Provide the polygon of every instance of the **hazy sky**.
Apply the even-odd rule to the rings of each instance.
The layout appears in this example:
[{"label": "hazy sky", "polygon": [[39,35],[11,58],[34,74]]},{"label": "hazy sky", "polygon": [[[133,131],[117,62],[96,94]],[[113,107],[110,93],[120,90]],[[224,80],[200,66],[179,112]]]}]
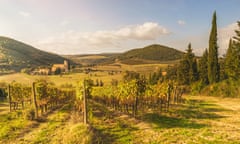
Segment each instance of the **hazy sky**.
[{"label": "hazy sky", "polygon": [[10,37],[24,42],[43,50],[60,54],[73,54],[92,53],[115,52],[122,52],[134,48],[143,47],[149,44],[156,43],[176,48],[184,51],[190,41],[192,43],[192,47],[196,53],[200,54],[204,49],[208,47],[208,39],[211,26],[211,21],[214,10],[217,10],[217,18],[219,34],[218,37],[219,41],[220,53],[223,53],[227,46],[229,38],[233,35],[236,28],[236,21],[240,19],[240,0],[0,0],[0,35]]}]

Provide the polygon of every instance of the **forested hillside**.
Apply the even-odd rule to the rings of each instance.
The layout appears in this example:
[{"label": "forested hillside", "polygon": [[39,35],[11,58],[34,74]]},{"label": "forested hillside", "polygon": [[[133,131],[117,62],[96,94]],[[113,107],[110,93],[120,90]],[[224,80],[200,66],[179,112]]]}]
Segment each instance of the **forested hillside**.
[{"label": "forested hillside", "polygon": [[42,51],[24,43],[15,40],[10,38],[4,37],[0,37],[0,64],[1,70],[12,71],[19,71],[23,68],[33,68],[39,66],[47,66],[56,63],[63,63],[63,62],[65,58],[62,57],[58,55]]}]

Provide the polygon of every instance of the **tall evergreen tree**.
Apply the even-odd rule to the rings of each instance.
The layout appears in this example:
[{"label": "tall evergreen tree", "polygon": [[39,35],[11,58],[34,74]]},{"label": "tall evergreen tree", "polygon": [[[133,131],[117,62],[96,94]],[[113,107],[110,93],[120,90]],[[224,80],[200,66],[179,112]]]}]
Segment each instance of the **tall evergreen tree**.
[{"label": "tall evergreen tree", "polygon": [[197,63],[197,59],[195,57],[194,55],[194,57],[191,69],[192,69],[193,74],[189,76],[192,76],[190,77],[191,83],[197,81],[199,78],[198,68]]},{"label": "tall evergreen tree", "polygon": [[235,30],[236,36],[234,36],[234,40],[237,41],[238,45],[240,44],[240,21],[237,22],[238,26],[238,30]]},{"label": "tall evergreen tree", "polygon": [[197,65],[196,59],[194,53],[192,51],[191,44],[190,42],[188,46],[186,58],[189,64],[189,71],[188,69],[189,73],[188,71],[189,75],[188,73],[189,77],[189,83],[196,82],[194,81],[198,80],[198,76]]},{"label": "tall evergreen tree", "polygon": [[232,39],[230,39],[228,49],[227,51],[225,60],[224,67],[227,77],[231,79],[235,79],[236,77],[236,69],[235,65],[236,53],[233,46],[233,42]]},{"label": "tall evergreen tree", "polygon": [[183,84],[183,85],[187,84],[188,86],[189,82],[189,71],[190,67],[188,62],[185,57],[185,55],[180,62],[177,70],[177,80],[179,84]]},{"label": "tall evergreen tree", "polygon": [[178,82],[181,84],[190,84],[198,79],[197,63],[196,60],[195,56],[192,51],[191,44],[190,42],[188,46],[187,52],[184,56],[182,60],[180,62],[177,74],[178,76]]},{"label": "tall evergreen tree", "polygon": [[210,84],[218,82],[220,77],[220,70],[218,60],[218,53],[217,36],[217,21],[216,12],[214,12],[212,22],[212,27],[209,40],[209,46],[208,63],[208,77]]},{"label": "tall evergreen tree", "polygon": [[199,61],[199,78],[201,82],[207,85],[208,83],[209,85],[208,76],[208,50],[206,49],[203,54],[203,55]]},{"label": "tall evergreen tree", "polygon": [[230,39],[229,44],[229,45],[226,56],[224,66],[226,74],[229,79],[235,80],[239,79],[240,75],[240,21],[238,21],[238,30],[235,30],[236,36],[233,37],[233,39]]}]

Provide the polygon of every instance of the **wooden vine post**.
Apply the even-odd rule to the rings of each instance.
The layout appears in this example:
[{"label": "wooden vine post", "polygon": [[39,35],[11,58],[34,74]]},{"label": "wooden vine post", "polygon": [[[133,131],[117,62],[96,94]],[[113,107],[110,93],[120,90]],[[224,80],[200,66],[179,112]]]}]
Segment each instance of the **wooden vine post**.
[{"label": "wooden vine post", "polygon": [[87,112],[87,99],[86,92],[85,81],[84,79],[83,86],[83,103],[84,109],[83,107],[84,113],[83,111],[84,124],[87,124],[88,123]]},{"label": "wooden vine post", "polygon": [[35,118],[38,118],[38,107],[36,97],[36,91],[35,86],[35,82],[33,82],[32,85],[32,99],[33,103],[32,103],[34,107],[35,111]]},{"label": "wooden vine post", "polygon": [[8,94],[9,100],[10,112],[12,111],[12,100],[10,92],[10,89],[11,87],[9,83],[8,88]]}]

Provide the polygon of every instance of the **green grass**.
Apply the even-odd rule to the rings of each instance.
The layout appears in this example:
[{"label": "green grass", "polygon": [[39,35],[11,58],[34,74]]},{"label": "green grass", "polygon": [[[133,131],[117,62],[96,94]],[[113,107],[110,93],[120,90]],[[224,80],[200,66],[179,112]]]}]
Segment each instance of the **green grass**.
[{"label": "green grass", "polygon": [[[229,144],[240,143],[240,112],[239,114],[240,107],[237,107],[240,101],[237,99],[224,99],[200,96],[192,97],[194,96],[187,96],[184,103],[172,107],[169,112],[165,112],[157,113],[151,112],[139,115],[140,120],[134,120],[131,118],[121,118],[121,115],[116,114],[102,105],[94,105],[94,117],[92,124],[94,128],[95,138],[96,139],[95,143],[119,144],[144,143],[149,144],[167,143],[165,144],[171,143],[206,144],[213,144],[224,143]],[[235,110],[229,109],[227,105],[232,105]]]},{"label": "green grass", "polygon": [[72,121],[73,116],[71,112],[72,106],[68,105],[48,116],[47,120],[40,123],[37,128],[30,129],[29,133],[22,135],[26,141],[16,139],[28,126],[29,122],[20,117],[21,113],[17,112],[1,115],[0,124],[0,138],[2,143],[11,142],[18,142],[23,144],[30,143],[34,143],[69,144],[79,143],[88,144],[94,143],[98,144],[133,144],[137,143],[150,144],[167,143],[208,144],[224,143],[228,144],[240,143],[240,105],[239,107],[240,99],[225,99],[213,97],[195,96],[185,96],[185,100],[183,104],[175,105],[167,112],[156,113],[150,112],[139,115],[139,119],[135,119],[130,116],[125,115],[119,112],[116,112],[98,103],[89,101],[89,107],[92,111],[93,117],[90,121],[90,125],[85,125],[78,121]]},{"label": "green grass", "polygon": [[89,106],[94,108],[93,113],[94,116],[92,121],[91,122],[91,126],[92,124],[94,134],[93,139],[94,139],[93,143],[108,144],[114,143],[119,144],[132,144],[134,140],[134,135],[131,133],[137,130],[137,128],[130,124],[128,122],[118,118],[119,117],[114,117],[114,113],[104,106],[101,106],[103,105],[97,103],[93,103],[93,104]]},{"label": "green grass", "polygon": [[54,135],[55,133],[55,131],[62,125],[63,125],[67,118],[69,117],[68,110],[69,107],[67,106],[65,106],[52,117],[51,117],[47,123],[47,126],[42,129],[41,130],[37,135],[36,135],[34,140],[32,140],[32,143],[49,143],[51,141],[53,133]]},{"label": "green grass", "polygon": [[108,75],[108,73],[106,72],[95,72],[91,74],[80,73],[76,73],[64,75],[60,76],[61,75],[56,75],[42,76],[36,75],[34,76],[21,73],[18,73],[0,76],[0,82],[3,82],[10,83],[14,81],[19,82],[23,84],[30,85],[35,81],[38,79],[45,79],[51,82],[52,82],[58,86],[60,86],[66,84],[66,83],[76,85],[77,81],[81,81],[85,78],[90,78],[96,82],[96,79],[101,80],[106,84],[109,85],[113,79],[121,80],[122,79],[122,75],[121,74],[113,75]]},{"label": "green grass", "polygon": [[[219,105],[218,102],[223,100],[218,99],[213,101],[206,99],[209,97],[189,97],[181,106],[177,106],[168,113],[162,113],[160,114],[152,113],[144,115],[143,120],[148,123],[152,125],[154,129],[157,134],[156,139],[151,142],[156,143],[188,143],[192,144],[197,143],[201,144],[208,143],[240,143],[239,134],[239,130],[236,128],[239,127],[239,123],[235,123],[240,121],[240,117],[233,114],[237,113],[233,111]],[[232,102],[233,106],[237,103]],[[233,132],[230,135],[229,131]]]},{"label": "green grass", "polygon": [[18,111],[16,112],[14,112],[0,115],[1,119],[0,120],[0,143],[2,139],[3,140],[12,139],[16,137],[21,130],[22,129],[26,126],[27,126],[28,123],[29,122],[22,117],[22,112]]}]

